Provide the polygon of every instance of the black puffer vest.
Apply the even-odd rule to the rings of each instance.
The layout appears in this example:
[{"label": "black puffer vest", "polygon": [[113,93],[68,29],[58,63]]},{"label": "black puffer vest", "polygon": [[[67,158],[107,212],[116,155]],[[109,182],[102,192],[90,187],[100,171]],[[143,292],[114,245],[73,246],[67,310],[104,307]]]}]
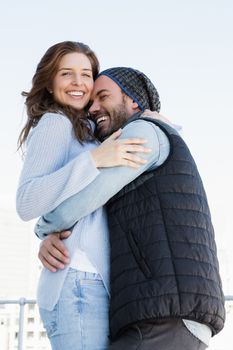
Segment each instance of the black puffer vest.
[{"label": "black puffer vest", "polygon": [[126,186],[108,202],[107,206],[111,251],[111,270],[110,277],[111,293],[110,316],[110,329],[111,339],[114,339],[131,324],[142,321],[149,320],[154,321],[163,319],[182,318],[193,320],[209,325],[212,330],[213,335],[217,333],[223,328],[225,316],[224,298],[220,276],[213,228],[205,191],[197,168],[188,148],[176,131],[165,124],[148,118],[143,119],[153,122],[163,130],[169,138],[170,146],[170,153],[163,165],[152,171],[144,173],[135,180]]}]

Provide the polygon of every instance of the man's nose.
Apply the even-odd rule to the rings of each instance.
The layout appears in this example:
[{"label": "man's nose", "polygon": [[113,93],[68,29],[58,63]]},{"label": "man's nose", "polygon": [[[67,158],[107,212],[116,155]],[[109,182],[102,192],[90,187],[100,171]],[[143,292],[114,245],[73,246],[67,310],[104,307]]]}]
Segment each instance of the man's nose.
[{"label": "man's nose", "polygon": [[97,113],[100,109],[100,107],[97,101],[93,101],[93,102],[89,109],[89,113],[93,115]]}]

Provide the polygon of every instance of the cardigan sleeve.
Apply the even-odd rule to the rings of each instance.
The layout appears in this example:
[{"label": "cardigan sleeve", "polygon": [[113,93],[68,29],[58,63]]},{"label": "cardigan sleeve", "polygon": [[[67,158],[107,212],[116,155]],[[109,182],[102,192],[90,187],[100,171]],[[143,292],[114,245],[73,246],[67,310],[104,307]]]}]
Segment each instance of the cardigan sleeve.
[{"label": "cardigan sleeve", "polygon": [[65,200],[80,191],[93,181],[98,176],[99,172],[94,163],[91,154],[80,146],[81,153],[75,158],[69,161],[69,148],[74,139],[72,129],[72,125],[66,117],[58,114],[50,113],[46,113],[41,119],[37,126],[31,132],[28,138],[26,154],[19,182],[16,198],[16,208],[19,215],[23,220],[28,221],[44,214],[52,210]]}]

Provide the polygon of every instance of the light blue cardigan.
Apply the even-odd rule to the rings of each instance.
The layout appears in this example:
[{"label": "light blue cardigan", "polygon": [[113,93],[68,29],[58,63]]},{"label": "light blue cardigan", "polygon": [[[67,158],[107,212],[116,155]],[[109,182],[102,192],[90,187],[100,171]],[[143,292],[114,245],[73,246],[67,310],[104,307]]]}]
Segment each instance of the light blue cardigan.
[{"label": "light blue cardigan", "polygon": [[[89,151],[97,146],[98,142],[91,142],[80,144],[75,137],[72,130],[72,125],[66,117],[59,114],[50,113],[46,113],[41,119],[36,127],[32,129],[27,140],[27,149],[17,191],[16,206],[19,216],[26,221],[30,220],[49,212],[54,209],[65,200],[84,188],[90,183],[99,175],[99,171],[96,167]],[[81,238],[88,234],[91,238],[91,242],[96,243],[88,245],[88,256],[90,260],[100,274],[107,289],[109,292],[109,284],[108,280],[109,272],[109,257],[108,234],[106,216],[104,208],[100,208],[82,219],[74,226],[72,235],[68,239],[64,241],[71,256],[77,246],[86,252],[85,242]],[[57,302],[68,268],[66,268],[55,273],[52,273],[45,269],[42,270],[38,288],[37,301],[39,306],[48,310],[52,310]]]}]

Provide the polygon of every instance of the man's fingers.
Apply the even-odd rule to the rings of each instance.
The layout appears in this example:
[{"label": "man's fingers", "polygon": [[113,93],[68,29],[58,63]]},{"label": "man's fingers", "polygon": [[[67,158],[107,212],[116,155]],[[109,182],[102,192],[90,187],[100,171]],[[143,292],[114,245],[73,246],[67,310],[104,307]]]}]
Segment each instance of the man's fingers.
[{"label": "man's fingers", "polygon": [[50,244],[44,244],[41,245],[39,254],[45,258],[46,260],[50,262],[49,258],[53,258],[59,261],[64,264],[65,264],[69,263],[69,259],[67,255],[63,254],[62,250],[61,252],[62,246],[61,248],[59,242],[56,242],[56,245],[54,245],[49,242]]},{"label": "man's fingers", "polygon": [[49,249],[49,250],[46,251],[46,249],[43,250],[44,254],[43,255],[47,258],[49,256],[51,256],[56,259],[60,261],[65,264],[68,263],[69,263],[69,259],[67,255],[63,253],[62,248],[61,246],[60,248],[60,244],[55,245],[57,246],[52,245]]},{"label": "man's fingers", "polygon": [[61,260],[61,257],[63,261],[63,255],[65,259],[69,257],[69,252],[62,241],[63,240],[57,239],[56,239],[51,242],[52,244],[49,250],[51,254]]},{"label": "man's fingers", "polygon": [[46,240],[42,241],[41,246],[41,248],[44,247],[54,256],[60,259],[61,257],[60,253],[66,257],[68,258],[69,256],[69,252],[66,247],[62,240],[63,239],[67,238],[71,233],[70,231],[64,231],[58,234],[51,234]]},{"label": "man's fingers", "polygon": [[49,262],[48,262],[39,252],[38,257],[45,268],[52,272],[56,272],[57,270],[57,269],[54,265]]},{"label": "man's fingers", "polygon": [[73,232],[69,231],[62,231],[59,236],[60,236],[60,239],[64,239],[68,238],[71,234]]},{"label": "man's fingers", "polygon": [[61,269],[63,269],[65,267],[65,263],[52,255],[51,254],[51,253],[45,250],[41,249],[38,255],[38,256],[44,266],[47,267],[49,264],[50,268]]},{"label": "man's fingers", "polygon": [[52,272],[56,272],[57,270],[55,267],[48,263],[46,259],[42,256],[39,254],[38,256],[41,262],[45,268]]},{"label": "man's fingers", "polygon": [[[38,256],[44,266],[52,272],[54,272],[58,269],[63,269],[69,262],[69,253],[64,244],[60,238],[60,234],[51,234],[45,240],[41,242],[40,248]],[[69,231],[64,231],[63,233],[62,231],[63,239],[71,234],[70,233]]]}]

